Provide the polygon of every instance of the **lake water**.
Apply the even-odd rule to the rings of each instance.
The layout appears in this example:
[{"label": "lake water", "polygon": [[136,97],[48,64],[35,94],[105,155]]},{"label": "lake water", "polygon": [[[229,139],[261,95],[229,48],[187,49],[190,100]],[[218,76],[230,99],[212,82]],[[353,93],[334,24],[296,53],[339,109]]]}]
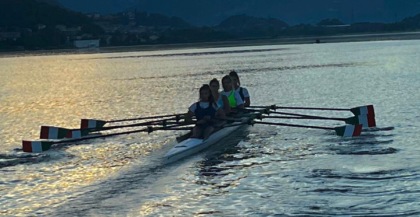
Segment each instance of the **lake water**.
[{"label": "lake water", "polygon": [[[0,57],[0,216],[334,216],[420,216],[420,41],[394,41],[274,46],[260,46],[119,53]],[[323,130],[256,125],[243,130],[220,144],[194,156],[170,165],[163,165],[161,158],[171,147],[171,142],[177,132],[156,132],[149,135],[140,133],[63,145],[40,154],[22,153],[21,139],[37,139],[41,125],[52,125],[73,128],[79,127],[81,118],[113,119],[183,112],[198,99],[198,88],[213,78],[220,78],[233,69],[238,70],[242,85],[248,88],[253,105],[309,106],[349,108],[372,103],[375,107],[378,128],[393,127],[393,130],[364,132],[360,138],[344,139]],[[331,127],[344,124],[336,121],[291,120],[283,122]],[[302,111],[307,114],[350,118],[351,112],[330,112]]]}]

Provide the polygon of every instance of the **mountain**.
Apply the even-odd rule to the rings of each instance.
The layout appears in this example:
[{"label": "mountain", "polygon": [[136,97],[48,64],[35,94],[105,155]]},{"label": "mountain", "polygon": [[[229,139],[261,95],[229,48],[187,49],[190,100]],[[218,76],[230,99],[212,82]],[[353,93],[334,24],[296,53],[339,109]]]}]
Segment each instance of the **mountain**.
[{"label": "mountain", "polygon": [[10,27],[31,28],[38,24],[53,25],[67,25],[72,26],[85,24],[89,22],[88,18],[84,15],[78,12],[74,12],[57,6],[51,5],[53,1],[49,1],[48,4],[40,1],[30,0],[0,0],[0,26]]},{"label": "mountain", "polygon": [[242,28],[240,29],[247,28],[276,28],[280,29],[284,28],[288,26],[285,22],[272,18],[263,18],[253,17],[246,15],[234,15],[221,22],[218,26],[220,28],[226,29],[233,28]]},{"label": "mountain", "polygon": [[71,48],[70,37],[78,35],[87,38],[96,38],[103,33],[103,29],[92,22],[86,15],[63,8],[51,1],[27,0],[0,0],[0,31],[1,35],[0,46],[0,50],[44,49]]},{"label": "mountain", "polygon": [[254,17],[246,15],[234,15],[221,22],[216,28],[217,29],[238,37],[246,37],[250,38],[263,37],[271,37],[274,35],[278,35],[283,30],[289,26],[284,22],[274,18],[264,18]]},{"label": "mountain", "polygon": [[217,25],[222,21],[231,16],[244,14],[257,17],[268,17],[280,19],[291,25],[303,23],[315,24],[324,19],[335,18],[347,23],[366,22],[394,22],[399,21],[409,16],[413,16],[420,13],[420,0],[310,0],[198,0],[101,0],[57,0],[65,7],[82,12],[114,13],[122,11],[135,9],[148,12],[163,14],[169,16],[176,16],[184,19],[190,23],[197,25]]},{"label": "mountain", "polygon": [[56,0],[37,0],[38,2],[45,3],[56,6],[62,7],[62,5]]},{"label": "mountain", "polygon": [[123,12],[127,10],[136,8],[138,5],[138,0],[56,0],[63,6],[72,10],[77,11],[84,13],[94,13],[109,14],[114,13]]}]

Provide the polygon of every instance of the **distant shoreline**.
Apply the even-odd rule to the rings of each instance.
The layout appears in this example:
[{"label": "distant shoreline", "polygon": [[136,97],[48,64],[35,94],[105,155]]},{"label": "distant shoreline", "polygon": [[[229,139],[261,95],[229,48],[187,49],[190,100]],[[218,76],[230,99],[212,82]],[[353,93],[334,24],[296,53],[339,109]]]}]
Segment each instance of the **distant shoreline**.
[{"label": "distant shoreline", "polygon": [[332,36],[289,37],[287,38],[263,39],[255,39],[231,41],[192,43],[166,44],[148,45],[121,46],[113,47],[103,47],[95,49],[73,49],[26,51],[16,51],[0,52],[0,57],[20,56],[31,55],[45,55],[68,54],[88,54],[103,53],[126,52],[146,51],[169,50],[196,48],[213,48],[226,47],[249,46],[276,45],[301,44],[329,43],[352,42],[374,41],[397,40],[420,40],[420,31],[414,32],[384,33],[360,34],[336,35]]}]

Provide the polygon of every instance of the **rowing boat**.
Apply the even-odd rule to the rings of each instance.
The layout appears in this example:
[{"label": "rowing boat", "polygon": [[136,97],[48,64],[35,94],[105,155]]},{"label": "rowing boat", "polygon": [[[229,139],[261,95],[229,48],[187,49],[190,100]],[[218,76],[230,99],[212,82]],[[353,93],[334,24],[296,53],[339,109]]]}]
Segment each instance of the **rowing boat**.
[{"label": "rowing boat", "polygon": [[256,115],[261,112],[256,112],[258,113],[247,114],[236,121],[218,130],[212,134],[206,139],[192,138],[184,138],[179,141],[168,151],[164,157],[164,163],[171,163],[192,155],[201,151],[217,143],[233,134],[236,131],[241,128],[246,127],[251,120],[255,119]]},{"label": "rowing boat", "polygon": [[[223,126],[206,139],[189,138],[189,133],[177,138],[177,142],[174,146],[164,157],[165,161],[172,162],[198,152],[228,137],[241,127],[250,123],[267,125],[330,130],[334,130],[336,135],[344,137],[352,137],[359,136],[365,124],[368,128],[376,127],[373,106],[361,106],[349,109],[337,108],[290,107],[279,107],[273,106],[255,106],[251,109],[247,108],[243,112],[239,117],[228,119],[235,122]],[[163,115],[104,121],[92,119],[82,119],[81,129],[72,129],[50,126],[41,126],[41,140],[22,140],[22,150],[25,152],[41,152],[49,150],[55,144],[59,144],[83,141],[85,140],[108,137],[126,134],[145,132],[149,133],[159,130],[191,130],[190,123],[180,122],[181,117],[184,113],[171,115]],[[345,126],[329,127],[273,122],[261,121],[255,121],[256,118],[261,119],[304,119],[333,120],[344,121],[347,123]],[[277,112],[271,110],[282,109],[295,109],[322,110],[327,110],[350,111],[358,117],[342,118],[326,117],[293,113]],[[90,132],[97,132],[120,128],[138,127],[139,126],[146,126],[146,128],[131,130],[120,132],[101,134],[86,136]],[[138,120],[147,120],[152,119],[152,121],[130,124],[103,127],[104,123],[111,123]],[[271,116],[270,113],[286,115],[288,116]],[[174,119],[177,122],[166,122]],[[161,123],[162,127],[155,127]],[[88,120],[89,124],[83,124]],[[268,115],[262,115],[263,113]]]}]

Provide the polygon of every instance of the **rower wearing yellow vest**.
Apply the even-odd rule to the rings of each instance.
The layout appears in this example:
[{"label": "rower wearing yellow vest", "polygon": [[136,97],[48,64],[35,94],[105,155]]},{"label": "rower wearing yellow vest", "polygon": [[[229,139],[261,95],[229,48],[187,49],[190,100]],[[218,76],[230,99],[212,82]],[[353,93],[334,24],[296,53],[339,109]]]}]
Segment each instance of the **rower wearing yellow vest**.
[{"label": "rower wearing yellow vest", "polygon": [[241,98],[244,102],[244,107],[249,107],[251,102],[250,101],[250,96],[248,90],[245,88],[240,86],[240,80],[238,75],[236,71],[234,71],[234,70],[230,72],[229,75],[232,79],[232,82],[235,90],[240,94]]},{"label": "rower wearing yellow vest", "polygon": [[233,85],[231,77],[227,75],[222,78],[222,82],[223,90],[220,94],[221,96],[220,100],[222,100],[223,104],[223,108],[226,114],[232,113],[232,109],[239,108],[244,108],[244,103],[240,96],[238,92],[233,89]]}]

